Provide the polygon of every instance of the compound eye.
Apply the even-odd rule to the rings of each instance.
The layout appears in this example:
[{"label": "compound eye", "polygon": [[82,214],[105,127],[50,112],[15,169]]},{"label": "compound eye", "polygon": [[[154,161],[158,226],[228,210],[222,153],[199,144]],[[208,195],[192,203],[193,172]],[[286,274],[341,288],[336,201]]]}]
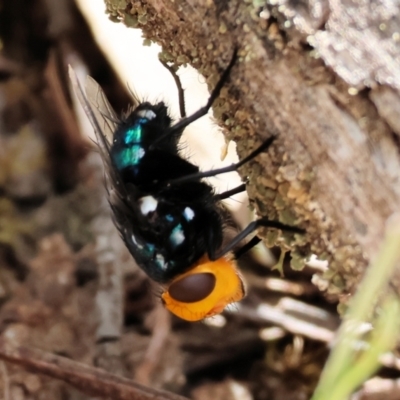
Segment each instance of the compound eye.
[{"label": "compound eye", "polygon": [[216,279],[214,275],[210,273],[198,273],[196,274],[189,275],[171,284],[168,290],[170,296],[175,300],[184,303],[192,303],[197,302],[203,300],[208,296],[209,296],[214,289],[216,283]]}]

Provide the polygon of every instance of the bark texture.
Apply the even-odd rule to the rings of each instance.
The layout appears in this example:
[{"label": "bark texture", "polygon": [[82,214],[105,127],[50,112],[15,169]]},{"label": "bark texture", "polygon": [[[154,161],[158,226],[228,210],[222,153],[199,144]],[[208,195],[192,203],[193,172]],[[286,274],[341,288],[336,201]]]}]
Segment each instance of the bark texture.
[{"label": "bark texture", "polygon": [[400,22],[398,1],[377,2],[344,0],[294,2],[282,0],[259,1],[181,0],[105,0],[110,17],[142,30],[144,37],[163,46],[162,57],[179,65],[189,63],[205,75],[211,90],[234,49],[238,45],[240,58],[231,75],[230,80],[214,107],[216,119],[226,127],[227,138],[237,141],[239,156],[243,157],[262,140],[273,133],[279,137],[271,150],[240,171],[250,177],[249,194],[260,214],[291,224],[296,223],[308,230],[306,236],[294,239],[268,232],[266,241],[292,248],[292,267],[302,267],[305,258],[312,253],[329,260],[329,268],[324,277],[330,282],[328,292],[345,295],[353,290],[365,268],[379,248],[387,218],[400,209],[399,165],[400,103]]}]

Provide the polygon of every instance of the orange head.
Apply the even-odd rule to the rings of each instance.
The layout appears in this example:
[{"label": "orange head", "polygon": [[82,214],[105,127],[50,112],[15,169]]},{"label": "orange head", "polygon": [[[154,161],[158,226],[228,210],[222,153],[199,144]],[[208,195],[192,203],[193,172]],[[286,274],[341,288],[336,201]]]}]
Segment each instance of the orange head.
[{"label": "orange head", "polygon": [[222,312],[226,306],[233,302],[241,300],[245,295],[245,290],[243,282],[236,268],[236,263],[232,260],[221,258],[215,261],[210,261],[204,256],[196,266],[185,273],[175,278],[161,297],[163,302],[168,310],[182,319],[189,321],[198,321]]}]

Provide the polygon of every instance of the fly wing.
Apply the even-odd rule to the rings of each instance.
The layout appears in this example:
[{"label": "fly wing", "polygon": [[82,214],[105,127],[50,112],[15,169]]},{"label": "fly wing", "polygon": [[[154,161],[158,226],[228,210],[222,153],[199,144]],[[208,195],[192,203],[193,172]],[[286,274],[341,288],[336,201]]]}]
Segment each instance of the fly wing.
[{"label": "fly wing", "polygon": [[91,77],[87,75],[85,83],[85,89],[87,98],[92,106],[92,111],[98,121],[102,121],[100,126],[102,135],[109,145],[112,143],[113,135],[117,128],[118,128],[119,118],[110,104],[105,94],[99,84]]},{"label": "fly wing", "polygon": [[[125,203],[128,197],[127,190],[117,170],[114,166],[111,160],[110,154],[112,139],[114,133],[118,126],[118,117],[100,86],[94,79],[89,76],[86,79],[86,90],[87,98],[80,84],[74,70],[69,65],[69,75],[75,92],[95,132],[98,146],[106,174],[106,187],[110,204],[116,214],[118,210],[120,214],[129,213],[129,208]],[[116,225],[121,230],[122,226]]]},{"label": "fly wing", "polygon": [[117,125],[118,117],[108,101],[103,91],[97,82],[89,76],[86,79],[86,94],[91,97],[87,97],[80,84],[74,70],[69,65],[69,76],[76,95],[93,127],[96,136],[98,148],[105,167],[107,176],[115,187],[119,181],[118,174],[114,169],[110,157],[110,153],[112,137]]},{"label": "fly wing", "polygon": [[101,88],[93,78],[87,76],[85,85],[86,95],[74,72],[70,66],[69,73],[72,84],[79,100],[86,114],[94,129],[99,150],[104,164],[106,175],[106,186],[108,194],[108,200],[113,212],[113,220],[128,248],[140,267],[156,280],[162,281],[164,274],[155,275],[152,271],[160,268],[156,266],[157,262],[154,258],[152,249],[148,247],[146,242],[138,232],[138,227],[142,226],[145,218],[141,213],[139,207],[132,201],[141,195],[135,185],[126,183],[122,180],[118,171],[114,166],[111,160],[110,154],[114,132],[119,128],[119,120]]},{"label": "fly wing", "polygon": [[[83,90],[81,85],[77,78],[74,70],[69,65],[69,75],[75,92],[95,132],[97,143],[101,153],[104,163],[109,157],[113,131],[116,129],[117,125],[112,121],[117,121],[116,115],[100,86],[92,78],[88,76],[86,86],[87,93],[95,99],[90,101]],[[112,112],[110,116],[110,111]]]}]

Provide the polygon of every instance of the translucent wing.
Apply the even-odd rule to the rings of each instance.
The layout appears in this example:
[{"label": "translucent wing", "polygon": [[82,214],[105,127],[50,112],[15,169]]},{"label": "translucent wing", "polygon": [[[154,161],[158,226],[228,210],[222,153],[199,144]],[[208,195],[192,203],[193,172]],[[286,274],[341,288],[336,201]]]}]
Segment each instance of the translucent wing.
[{"label": "translucent wing", "polygon": [[119,197],[124,198],[126,194],[126,190],[120,178],[118,173],[113,166],[110,157],[110,151],[113,134],[118,126],[118,117],[108,101],[102,89],[94,79],[88,76],[86,79],[86,89],[87,97],[81,86],[73,69],[69,65],[69,75],[75,92],[95,132],[98,147],[105,167],[107,179],[107,185],[110,197],[110,189],[115,189]]},{"label": "translucent wing", "polygon": [[107,98],[99,84],[91,77],[87,75],[85,85],[86,96],[92,106],[92,111],[98,121],[102,121],[100,127],[102,131],[101,133],[106,139],[108,143],[112,142],[113,135],[115,131],[118,127],[119,118],[110,104]]},{"label": "translucent wing", "polygon": [[117,120],[117,116],[106,98],[104,93],[98,84],[92,78],[88,76],[86,81],[86,89],[93,100],[89,101],[78,80],[74,70],[69,65],[69,75],[75,92],[88,118],[94,129],[97,141],[102,157],[105,162],[109,157],[109,155],[112,138],[113,133],[117,126],[116,122]]}]

